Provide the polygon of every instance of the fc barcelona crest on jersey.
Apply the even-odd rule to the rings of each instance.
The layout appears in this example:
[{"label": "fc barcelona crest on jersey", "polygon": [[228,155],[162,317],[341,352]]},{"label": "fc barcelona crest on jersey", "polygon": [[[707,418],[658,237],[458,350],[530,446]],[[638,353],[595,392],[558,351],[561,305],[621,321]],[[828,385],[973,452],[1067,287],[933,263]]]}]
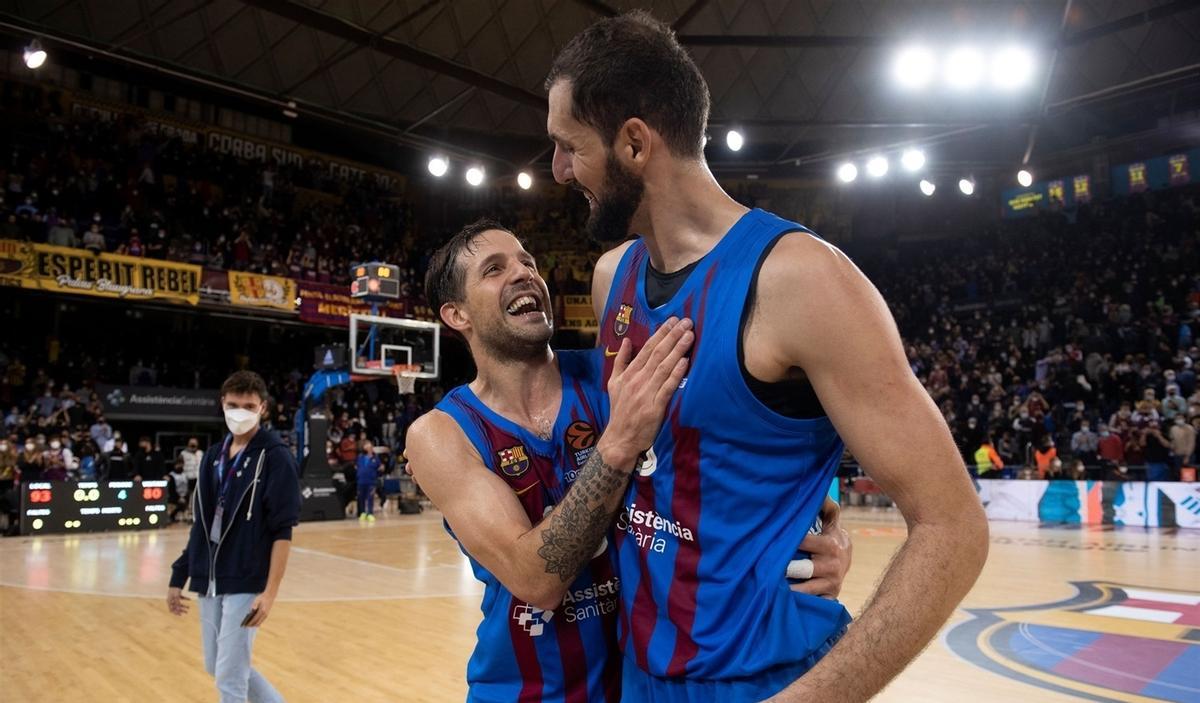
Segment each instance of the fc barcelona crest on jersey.
[{"label": "fc barcelona crest on jersey", "polygon": [[497,455],[502,473],[511,477],[516,477],[521,475],[527,471],[530,463],[524,445],[517,445],[512,447],[498,451]]},{"label": "fc barcelona crest on jersey", "polygon": [[632,311],[632,306],[627,304],[621,304],[617,312],[614,324],[614,330],[617,336],[623,336],[628,330],[631,319]]}]

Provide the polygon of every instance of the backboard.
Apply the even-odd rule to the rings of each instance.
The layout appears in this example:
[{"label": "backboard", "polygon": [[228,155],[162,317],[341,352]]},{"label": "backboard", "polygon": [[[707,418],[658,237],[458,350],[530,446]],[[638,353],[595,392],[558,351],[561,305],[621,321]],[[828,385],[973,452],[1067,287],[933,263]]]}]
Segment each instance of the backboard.
[{"label": "backboard", "polygon": [[426,321],[359,314],[351,314],[349,320],[349,342],[352,374],[393,377],[392,367],[399,364],[420,366],[420,370],[412,376],[419,379],[432,380],[440,377],[440,324]]}]

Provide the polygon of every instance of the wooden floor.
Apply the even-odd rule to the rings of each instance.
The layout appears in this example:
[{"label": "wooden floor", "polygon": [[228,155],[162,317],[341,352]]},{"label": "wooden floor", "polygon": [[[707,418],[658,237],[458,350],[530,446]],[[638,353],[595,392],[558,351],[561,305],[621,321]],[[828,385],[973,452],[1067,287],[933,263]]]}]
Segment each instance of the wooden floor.
[{"label": "wooden floor", "polygon": [[[297,529],[292,559],[278,603],[255,643],[255,665],[291,702],[460,701],[465,696],[464,672],[479,614],[480,587],[434,512],[416,516],[387,515],[371,526],[354,522],[305,524]],[[74,701],[215,701],[215,689],[202,667],[196,609],[181,619],[168,615],[164,599],[170,564],[186,542],[184,527],[153,532],[8,539],[0,542],[0,701]],[[1070,598],[1077,592],[1070,582],[1104,580],[1151,589],[1200,590],[1200,531],[1064,529],[1017,523],[994,523],[989,563],[963,608],[1033,605]],[[1064,701],[1076,699],[985,670],[953,653],[944,639],[938,639],[877,701],[960,702],[968,695],[971,703]],[[892,510],[848,509],[845,519],[855,544],[855,561],[842,599],[857,613],[904,534],[903,524]],[[952,623],[971,617],[961,609]]]}]

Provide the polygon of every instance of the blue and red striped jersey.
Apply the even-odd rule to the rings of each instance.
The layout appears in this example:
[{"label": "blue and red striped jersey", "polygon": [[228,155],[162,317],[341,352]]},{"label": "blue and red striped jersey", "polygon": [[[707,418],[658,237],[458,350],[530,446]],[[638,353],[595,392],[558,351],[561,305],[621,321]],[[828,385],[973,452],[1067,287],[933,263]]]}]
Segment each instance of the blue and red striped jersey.
[{"label": "blue and red striped jersey", "polygon": [[849,623],[850,616],[839,602],[791,591],[785,575],[788,562],[817,516],[844,446],[829,418],[795,419],[779,415],[758,400],[744,382],[740,361],[742,321],[761,261],[780,237],[792,231],[815,237],[804,228],[757,209],[746,214],[697,265],[670,300],[654,309],[645,300],[646,245],[639,239],[628,248],[617,269],[600,325],[600,344],[605,348],[605,383],[622,340],[628,337],[638,350],[658,326],[671,316],[692,318],[696,335],[689,369],[669,407],[660,435],[634,476],[613,532],[623,592],[618,634],[627,663],[657,676],[720,679],[754,676],[772,668],[801,662]]},{"label": "blue and red striped jersey", "polygon": [[[467,553],[475,576],[484,584],[483,619],[477,631],[477,644],[467,666],[468,700],[483,703],[616,703],[620,697],[620,656],[616,641],[619,582],[607,539],[599,552],[571,585],[559,607],[546,612],[519,599]],[[588,459],[607,420],[607,399],[600,389],[600,350],[556,352],[562,380],[562,403],[550,437],[545,439],[490,410],[466,385],[455,388],[435,407],[453,417],[481,456],[486,466],[510,486],[534,525],[563,498]]]}]

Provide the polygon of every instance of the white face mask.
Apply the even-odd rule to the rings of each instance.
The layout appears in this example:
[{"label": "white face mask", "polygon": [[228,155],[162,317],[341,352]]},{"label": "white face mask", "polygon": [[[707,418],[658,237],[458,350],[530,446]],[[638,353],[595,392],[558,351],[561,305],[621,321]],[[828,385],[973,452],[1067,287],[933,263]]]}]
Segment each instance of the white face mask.
[{"label": "white face mask", "polygon": [[51,449],[55,449],[56,450],[60,448],[61,447],[61,443],[60,442],[56,440],[57,441],[51,441],[50,444]]},{"label": "white face mask", "polygon": [[224,410],[225,419],[228,429],[235,435],[243,435],[251,431],[258,423],[260,415],[256,412],[238,408]]}]

